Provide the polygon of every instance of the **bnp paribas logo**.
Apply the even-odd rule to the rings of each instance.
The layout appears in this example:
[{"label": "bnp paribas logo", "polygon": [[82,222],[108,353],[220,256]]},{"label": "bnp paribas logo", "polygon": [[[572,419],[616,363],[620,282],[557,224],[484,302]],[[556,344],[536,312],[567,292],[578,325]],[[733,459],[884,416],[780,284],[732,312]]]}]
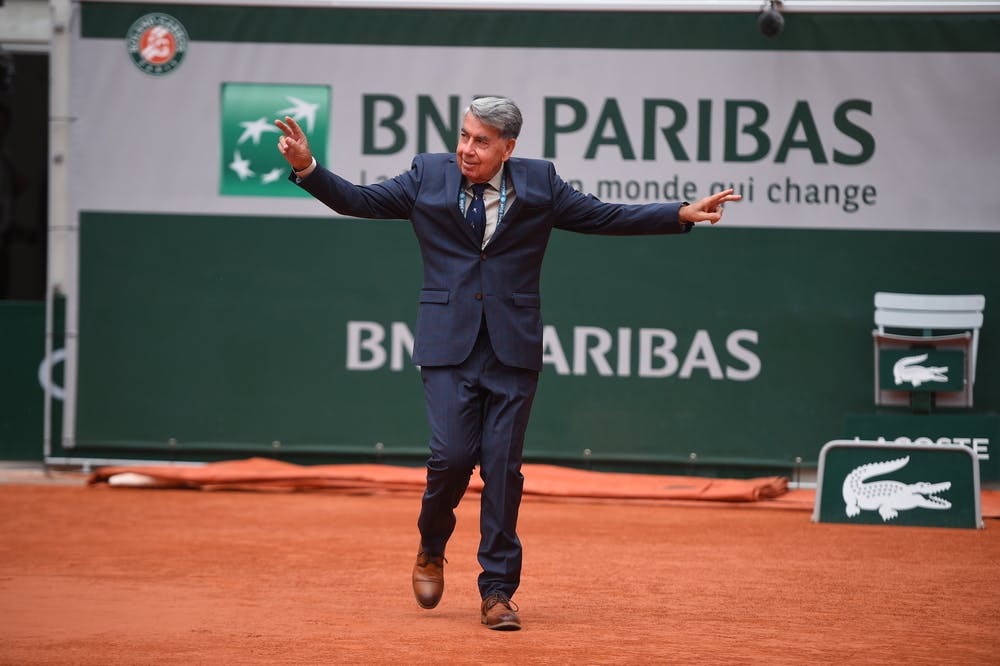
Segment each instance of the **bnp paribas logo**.
[{"label": "bnp paribas logo", "polygon": [[307,134],[315,157],[320,162],[326,162],[325,148],[328,143],[331,87],[324,85],[305,85],[238,83],[223,83],[221,98],[221,123],[220,194],[244,196],[309,196],[303,190],[288,181],[289,166],[276,148],[280,132],[273,122],[275,118],[293,117]]}]

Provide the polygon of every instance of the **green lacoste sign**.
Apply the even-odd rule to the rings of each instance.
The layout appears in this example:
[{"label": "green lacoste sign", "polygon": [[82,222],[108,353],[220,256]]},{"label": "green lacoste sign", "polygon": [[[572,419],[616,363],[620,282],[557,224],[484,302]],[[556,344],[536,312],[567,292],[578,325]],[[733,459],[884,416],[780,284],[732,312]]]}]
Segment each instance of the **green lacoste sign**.
[{"label": "green lacoste sign", "polygon": [[859,440],[835,440],[824,445],[819,457],[818,482],[813,520],[819,522],[970,528],[982,527],[977,459],[969,448],[959,445],[902,445]]},{"label": "green lacoste sign", "polygon": [[930,348],[915,348],[913,349],[883,349],[879,356],[879,385],[882,390],[921,392],[961,391],[964,389],[964,377],[965,355],[961,350],[937,350]]},{"label": "green lacoste sign", "polygon": [[842,436],[846,439],[858,439],[899,444],[914,444],[961,445],[967,447],[977,458],[981,482],[1000,483],[1000,458],[996,447],[1000,440],[1000,417],[995,413],[945,413],[923,414],[885,413],[851,413],[844,416]]},{"label": "green lacoste sign", "polygon": [[274,119],[290,116],[300,124],[308,136],[314,154],[319,162],[325,162],[329,133],[331,87],[323,85],[298,85],[243,83],[223,83],[221,94],[221,113],[220,194],[244,196],[309,196],[305,192],[288,181],[289,167],[276,148],[280,131],[273,124]]}]

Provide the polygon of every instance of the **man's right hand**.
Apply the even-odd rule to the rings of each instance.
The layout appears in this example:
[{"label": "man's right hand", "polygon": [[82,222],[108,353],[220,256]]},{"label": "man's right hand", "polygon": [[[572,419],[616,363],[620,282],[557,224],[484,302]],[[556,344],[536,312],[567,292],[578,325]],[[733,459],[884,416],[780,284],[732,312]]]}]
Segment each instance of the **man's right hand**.
[{"label": "man's right hand", "polygon": [[[278,150],[295,172],[301,172],[309,168],[313,162],[313,158],[306,135],[298,124],[293,118],[286,116],[283,120],[275,120],[275,125],[281,130],[282,134],[278,141]],[[301,174],[303,177],[308,174]]]}]

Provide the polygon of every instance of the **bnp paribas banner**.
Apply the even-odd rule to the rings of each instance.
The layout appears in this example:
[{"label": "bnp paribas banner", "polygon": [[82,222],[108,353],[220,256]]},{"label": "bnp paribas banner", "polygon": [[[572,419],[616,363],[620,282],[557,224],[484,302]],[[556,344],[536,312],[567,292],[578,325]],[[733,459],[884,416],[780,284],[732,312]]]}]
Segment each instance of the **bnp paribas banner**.
[{"label": "bnp paribas banner", "polygon": [[478,94],[514,97],[526,117],[515,154],[552,160],[565,181],[604,200],[634,203],[696,198],[730,186],[745,196],[721,224],[678,240],[603,239],[556,234],[543,279],[546,365],[528,449],[539,457],[628,459],[779,465],[815,461],[822,443],[841,435],[843,414],[872,408],[872,296],[877,291],[987,294],[987,316],[979,356],[977,407],[998,407],[997,350],[988,333],[1000,294],[992,266],[1000,246],[1000,200],[991,195],[997,171],[1000,70],[997,14],[791,14],[776,39],[759,34],[754,13],[500,10],[484,4],[449,10],[402,10],[390,6],[338,7],[84,1],[77,6],[72,40],[70,202],[80,222],[80,372],[76,434],[79,445],[144,446],[233,443],[367,450],[375,442],[420,450],[424,435],[418,378],[408,363],[420,270],[416,247],[406,223],[332,223],[332,214],[288,181],[272,119],[289,115],[305,127],[319,161],[356,183],[372,183],[402,173],[418,151],[453,151],[464,107]]},{"label": "bnp paribas banner", "polygon": [[[731,185],[746,197],[731,226],[823,228],[997,230],[1000,202],[982,195],[993,187],[996,159],[995,120],[1000,98],[995,16],[789,15],[785,32],[772,42],[757,32],[754,14],[582,12],[399,11],[82,2],[73,78],[77,160],[100,165],[74,188],[79,207],[142,211],[155,196],[163,210],[200,213],[246,212],[316,214],[311,203],[282,200],[293,193],[273,170],[285,168],[275,152],[274,116],[300,117],[326,163],[354,181],[368,182],[404,171],[415,152],[451,150],[462,111],[475,94],[505,94],[519,102],[526,120],[516,154],[552,159],[565,180],[608,201],[640,202],[694,198]],[[154,66],[156,40],[171,40],[173,55],[165,65]],[[940,47],[954,25],[963,25],[963,38]]]}]

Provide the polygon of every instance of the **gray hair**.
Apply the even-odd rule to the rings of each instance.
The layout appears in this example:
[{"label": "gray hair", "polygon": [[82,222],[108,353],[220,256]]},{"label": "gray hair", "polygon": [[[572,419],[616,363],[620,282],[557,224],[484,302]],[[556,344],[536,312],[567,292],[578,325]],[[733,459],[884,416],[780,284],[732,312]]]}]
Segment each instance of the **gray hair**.
[{"label": "gray hair", "polygon": [[473,100],[466,110],[466,114],[470,114],[485,124],[498,129],[502,139],[516,139],[519,135],[522,124],[522,116],[520,111],[513,101],[507,98],[495,97],[480,97]]}]

